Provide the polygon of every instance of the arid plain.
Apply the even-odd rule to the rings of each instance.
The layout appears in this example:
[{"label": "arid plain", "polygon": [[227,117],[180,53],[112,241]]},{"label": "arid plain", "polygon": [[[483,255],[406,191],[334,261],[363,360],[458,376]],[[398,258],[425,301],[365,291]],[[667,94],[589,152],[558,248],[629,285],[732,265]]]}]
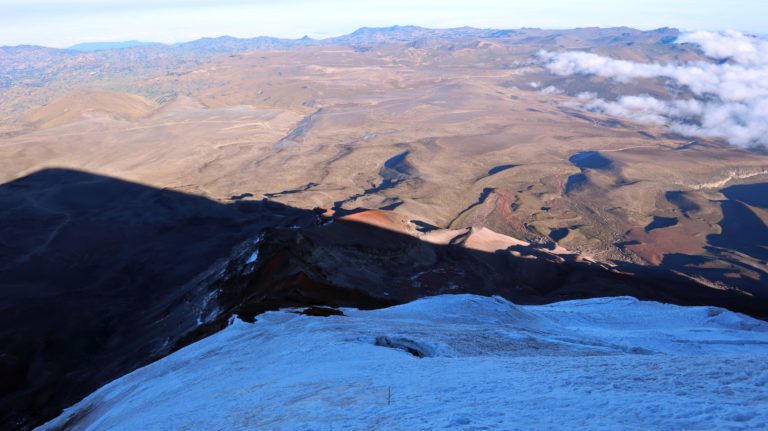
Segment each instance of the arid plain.
[{"label": "arid plain", "polygon": [[[586,90],[603,95],[632,91],[662,97],[670,83],[658,78],[625,84],[594,76],[555,76],[536,59],[537,51],[577,49],[644,63],[707,59],[693,46],[667,42],[674,30],[585,29],[561,32],[525,30],[481,38],[459,32],[422,35],[419,29],[398,28],[387,31],[367,30],[338,43],[220,54],[155,55],[149,47],[101,55],[113,61],[115,70],[91,70],[88,63],[98,63],[98,53],[73,56],[74,67],[60,71],[46,83],[5,88],[0,99],[4,119],[0,145],[0,177],[3,183],[47,167],[73,168],[223,201],[271,199],[298,208],[354,209],[359,207],[392,209],[409,217],[447,228],[479,226],[535,243],[554,243],[603,261],[622,260],[651,265],[665,264],[723,287],[735,287],[756,293],[766,282],[765,247],[739,247],[723,218],[724,189],[735,184],[763,182],[768,172],[768,158],[763,152],[734,147],[721,140],[694,139],[673,133],[662,125],[650,125],[579,109],[573,96]],[[756,238],[765,238],[766,206],[748,197],[735,204],[754,219]],[[599,157],[598,166],[579,165],[571,156]]]}]

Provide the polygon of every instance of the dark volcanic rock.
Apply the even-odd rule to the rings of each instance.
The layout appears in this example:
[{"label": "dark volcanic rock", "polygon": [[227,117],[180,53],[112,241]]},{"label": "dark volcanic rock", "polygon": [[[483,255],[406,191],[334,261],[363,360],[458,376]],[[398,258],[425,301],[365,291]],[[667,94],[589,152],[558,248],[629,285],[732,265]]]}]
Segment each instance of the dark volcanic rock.
[{"label": "dark volcanic rock", "polygon": [[417,224],[396,213],[384,211],[366,211],[337,219],[330,223],[297,230],[276,230],[267,234],[262,242],[259,267],[252,272],[231,277],[220,282],[218,288],[231,297],[226,300],[235,307],[234,311],[248,318],[268,309],[306,304],[348,307],[372,308],[407,302],[424,296],[451,293],[468,293],[501,296],[520,304],[537,304],[569,299],[628,295],[643,299],[686,305],[703,304],[721,306],[765,318],[766,302],[736,291],[719,290],[663,269],[629,264],[610,266],[589,260],[563,249],[548,250],[485,229],[433,230],[423,233]]}]

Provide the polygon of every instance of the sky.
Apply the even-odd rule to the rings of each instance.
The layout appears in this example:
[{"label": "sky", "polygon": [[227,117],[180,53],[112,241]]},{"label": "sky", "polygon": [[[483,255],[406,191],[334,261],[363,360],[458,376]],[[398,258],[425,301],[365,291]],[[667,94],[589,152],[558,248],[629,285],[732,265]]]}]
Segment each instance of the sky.
[{"label": "sky", "polygon": [[719,30],[732,29],[759,34],[768,33],[768,0],[450,0],[215,0],[80,0],[68,1],[46,0],[0,0],[0,45],[33,44],[54,47],[65,47],[84,42],[138,40],[171,43],[218,36],[252,37],[261,35],[294,38],[305,36],[321,38],[345,34],[364,26],[416,25],[437,28],[468,26],[487,28],[518,28],[522,27],[567,28],[591,26],[626,26],[649,29],[667,26],[690,30]]}]

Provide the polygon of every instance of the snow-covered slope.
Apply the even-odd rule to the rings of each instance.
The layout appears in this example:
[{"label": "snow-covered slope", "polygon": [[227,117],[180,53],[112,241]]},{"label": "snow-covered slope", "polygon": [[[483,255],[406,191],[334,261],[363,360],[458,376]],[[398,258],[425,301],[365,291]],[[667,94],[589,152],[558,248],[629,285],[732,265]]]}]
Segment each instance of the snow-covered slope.
[{"label": "snow-covered slope", "polygon": [[518,306],[499,298],[460,295],[434,297],[387,309],[372,311],[344,310],[346,316],[312,317],[285,311],[266,313],[253,324],[235,321],[225,330],[119,379],[95,392],[41,429],[146,430],[284,430],[561,429],[768,429],[768,324],[718,308],[673,306],[625,298],[581,300],[542,306]]}]

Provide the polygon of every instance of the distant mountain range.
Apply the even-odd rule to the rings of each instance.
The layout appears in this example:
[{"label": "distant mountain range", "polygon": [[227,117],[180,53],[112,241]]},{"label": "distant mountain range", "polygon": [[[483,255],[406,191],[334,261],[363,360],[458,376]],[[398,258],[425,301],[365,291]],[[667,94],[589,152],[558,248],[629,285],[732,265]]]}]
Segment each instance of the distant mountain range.
[{"label": "distant mountain range", "polygon": [[19,84],[35,87],[40,86],[63,73],[82,77],[134,75],[137,63],[145,70],[172,70],[188,62],[215,55],[232,55],[252,51],[280,51],[321,46],[347,46],[362,50],[384,45],[401,44],[418,49],[441,45],[448,49],[475,46],[479,40],[487,40],[500,45],[522,45],[550,49],[591,47],[608,45],[663,44],[674,42],[680,33],[677,29],[667,28],[645,31],[625,27],[605,28],[585,28],[566,30],[551,30],[531,28],[501,30],[466,27],[443,29],[433,29],[415,26],[393,26],[381,28],[364,27],[346,35],[322,39],[313,39],[307,36],[297,39],[289,39],[264,36],[243,39],[229,36],[206,38],[171,45],[159,43],[136,41],[83,43],[64,49],[30,45],[0,46],[0,90]]},{"label": "distant mountain range", "polygon": [[[643,34],[662,34],[675,37],[680,32],[676,29],[668,28],[646,31],[625,27],[602,28],[594,27],[565,30],[551,30],[535,28],[509,29],[481,29],[470,27],[463,27],[443,29],[435,29],[409,25],[403,26],[396,25],[388,27],[363,27],[349,34],[325,39],[314,39],[307,36],[297,39],[282,38],[267,36],[259,36],[251,38],[238,38],[230,36],[210,37],[174,44],[165,44],[157,42],[147,42],[134,40],[115,42],[92,42],[77,44],[64,49],[50,48],[45,49],[87,52],[134,48],[165,50],[178,49],[182,50],[199,49],[219,51],[232,51],[262,49],[287,49],[308,46],[337,45],[369,45],[399,42],[411,42],[421,39],[454,39],[477,38],[486,39],[509,38],[531,42],[540,39],[554,38],[565,35],[591,39],[595,36],[606,37],[636,37]],[[30,48],[30,45],[0,46],[0,52],[18,48]]]},{"label": "distant mountain range", "polygon": [[93,42],[77,44],[69,47],[67,49],[76,51],[87,52],[115,49],[131,48],[136,47],[145,46],[162,45],[161,43],[153,42],[146,42],[134,40],[129,41],[109,42]]}]

